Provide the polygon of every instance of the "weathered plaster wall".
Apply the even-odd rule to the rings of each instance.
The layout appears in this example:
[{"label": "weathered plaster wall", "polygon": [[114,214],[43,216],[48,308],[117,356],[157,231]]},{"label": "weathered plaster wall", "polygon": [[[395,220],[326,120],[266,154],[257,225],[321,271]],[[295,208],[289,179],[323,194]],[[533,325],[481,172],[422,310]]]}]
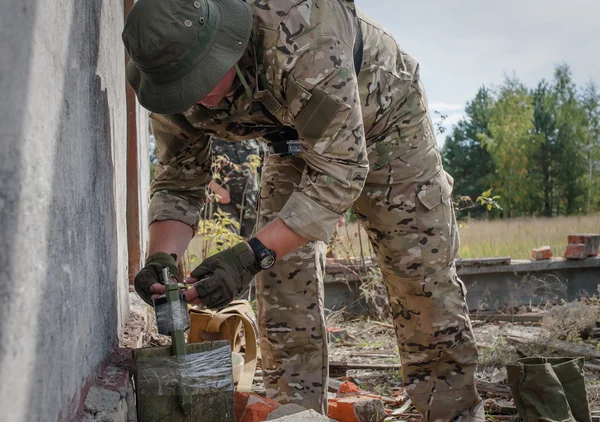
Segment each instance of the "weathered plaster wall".
[{"label": "weathered plaster wall", "polygon": [[82,388],[117,344],[120,328],[127,318],[127,251],[125,218],[126,130],[124,54],[120,38],[123,21],[122,0],[22,0],[0,2],[0,226],[0,418],[12,422],[71,420],[76,413]]}]

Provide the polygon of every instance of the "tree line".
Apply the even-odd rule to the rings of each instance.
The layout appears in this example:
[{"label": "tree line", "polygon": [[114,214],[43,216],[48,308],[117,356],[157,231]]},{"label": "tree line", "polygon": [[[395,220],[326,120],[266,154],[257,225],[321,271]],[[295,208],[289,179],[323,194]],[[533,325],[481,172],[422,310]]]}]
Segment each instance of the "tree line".
[{"label": "tree line", "polygon": [[[529,215],[550,216],[597,212],[600,208],[600,94],[597,86],[592,80],[582,87],[575,85],[569,65],[561,64],[556,67],[552,81],[541,80],[534,89],[527,88],[516,76],[507,76],[502,84],[494,88],[482,86],[465,108],[466,116],[453,127],[446,138],[442,153],[445,168],[455,179],[455,194],[464,197],[476,198],[491,187],[495,195],[499,195],[502,209],[495,209],[491,214],[506,218]],[[485,213],[485,209],[469,209],[471,214]]]}]

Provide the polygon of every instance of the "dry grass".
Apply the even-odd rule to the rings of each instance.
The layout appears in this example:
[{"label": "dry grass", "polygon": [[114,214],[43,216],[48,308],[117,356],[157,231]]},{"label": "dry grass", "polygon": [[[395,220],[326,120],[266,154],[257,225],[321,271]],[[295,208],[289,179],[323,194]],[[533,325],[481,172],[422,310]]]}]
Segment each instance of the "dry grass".
[{"label": "dry grass", "polygon": [[[509,220],[477,221],[461,221],[459,230],[461,242],[459,253],[459,258],[478,258],[496,256],[509,256],[514,259],[531,259],[531,249],[546,245],[551,245],[554,256],[562,256],[565,250],[568,235],[576,233],[600,233],[600,215],[593,216],[542,218],[521,218]],[[337,256],[341,258],[360,256],[360,247],[357,234],[358,228],[358,223],[351,223],[346,227],[337,228],[340,240],[332,247]],[[363,230],[362,238],[364,251],[368,254],[369,250],[368,239]]]},{"label": "dry grass", "polygon": [[462,227],[460,228],[461,246],[459,253],[461,258],[471,258],[495,256],[509,256],[514,259],[530,259],[532,249],[546,245],[552,246],[554,256],[562,256],[565,250],[568,235],[576,233],[600,233],[600,215],[592,215],[594,216],[542,218],[522,218],[503,221],[481,221],[461,222]]}]

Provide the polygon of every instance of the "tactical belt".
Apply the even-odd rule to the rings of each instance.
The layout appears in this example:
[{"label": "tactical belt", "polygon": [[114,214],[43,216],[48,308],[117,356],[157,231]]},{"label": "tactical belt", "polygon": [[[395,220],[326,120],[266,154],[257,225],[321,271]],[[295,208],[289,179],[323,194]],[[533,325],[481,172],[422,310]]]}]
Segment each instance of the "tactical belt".
[{"label": "tactical belt", "polygon": [[[280,157],[299,156],[301,149],[298,133],[295,129],[288,126],[283,126],[276,131],[265,135],[263,137],[267,142],[270,153],[279,155]],[[353,53],[355,73],[358,75],[362,67],[363,51],[363,36],[360,21],[357,16],[357,30]]]}]

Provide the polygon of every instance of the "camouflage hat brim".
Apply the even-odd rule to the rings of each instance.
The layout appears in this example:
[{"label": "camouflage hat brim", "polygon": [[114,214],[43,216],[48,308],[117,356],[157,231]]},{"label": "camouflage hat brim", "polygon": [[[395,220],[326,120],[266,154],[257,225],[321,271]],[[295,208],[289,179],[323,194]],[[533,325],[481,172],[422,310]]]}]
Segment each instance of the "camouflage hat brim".
[{"label": "camouflage hat brim", "polygon": [[208,0],[209,13],[206,25],[212,28],[211,35],[199,54],[195,54],[193,46],[183,59],[188,61],[193,60],[194,64],[186,73],[174,79],[169,75],[147,72],[131,60],[126,67],[126,76],[129,83],[133,88],[141,105],[150,111],[161,114],[172,114],[182,112],[205,97],[237,62],[242,57],[250,38],[252,26],[252,13],[250,7],[244,2],[240,0]]}]

